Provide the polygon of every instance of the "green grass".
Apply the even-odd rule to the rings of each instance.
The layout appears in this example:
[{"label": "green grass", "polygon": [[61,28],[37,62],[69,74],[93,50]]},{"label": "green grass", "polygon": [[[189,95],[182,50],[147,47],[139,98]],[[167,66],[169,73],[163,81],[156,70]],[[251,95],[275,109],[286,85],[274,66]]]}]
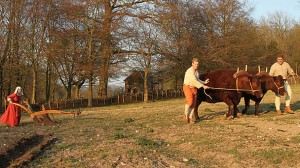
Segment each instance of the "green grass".
[{"label": "green grass", "polygon": [[291,139],[293,143],[297,143],[300,144],[300,135],[298,135],[291,138]]},{"label": "green grass", "polygon": [[260,152],[256,152],[252,155],[258,156],[257,155],[261,157],[265,160],[266,160],[272,164],[279,164],[281,163],[285,160],[287,160],[294,157],[295,156],[294,153],[288,150],[284,149],[267,149],[269,150],[258,151]]},{"label": "green grass", "polygon": [[155,141],[150,139],[146,137],[139,137],[137,141],[137,144],[143,147],[156,148],[157,148],[161,147],[165,145],[165,142],[163,141]]},{"label": "green grass", "polygon": [[125,123],[129,123],[134,122],[134,119],[130,118],[125,118],[124,121]]}]

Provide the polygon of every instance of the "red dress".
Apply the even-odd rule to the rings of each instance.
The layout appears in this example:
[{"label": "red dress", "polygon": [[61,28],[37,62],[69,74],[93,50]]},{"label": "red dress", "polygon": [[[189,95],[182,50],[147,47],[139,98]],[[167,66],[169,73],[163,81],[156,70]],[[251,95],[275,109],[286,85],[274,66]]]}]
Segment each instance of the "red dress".
[{"label": "red dress", "polygon": [[[9,103],[7,108],[5,112],[0,119],[0,121],[4,123],[5,124],[9,124],[11,126],[18,126],[20,122],[21,116],[21,110],[19,106]],[[14,93],[10,95],[6,98],[10,98],[14,103],[19,103],[21,99],[21,96],[19,96],[15,93]]]}]

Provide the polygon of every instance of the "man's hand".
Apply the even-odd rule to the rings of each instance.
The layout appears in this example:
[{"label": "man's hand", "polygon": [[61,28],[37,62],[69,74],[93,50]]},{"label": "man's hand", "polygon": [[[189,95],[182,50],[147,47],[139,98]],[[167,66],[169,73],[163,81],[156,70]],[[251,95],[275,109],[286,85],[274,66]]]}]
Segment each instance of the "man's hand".
[{"label": "man's hand", "polygon": [[204,85],[205,84],[209,83],[209,79],[207,79],[204,81]]},{"label": "man's hand", "polygon": [[203,85],[204,90],[205,89],[209,89],[209,86]]}]

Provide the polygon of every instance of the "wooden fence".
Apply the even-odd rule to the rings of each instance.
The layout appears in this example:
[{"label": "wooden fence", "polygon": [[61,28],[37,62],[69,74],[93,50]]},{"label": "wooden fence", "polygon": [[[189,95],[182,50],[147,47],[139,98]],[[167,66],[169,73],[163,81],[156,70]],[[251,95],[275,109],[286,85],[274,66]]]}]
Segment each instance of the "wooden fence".
[{"label": "wooden fence", "polygon": [[[137,102],[142,102],[144,99],[143,93],[133,95],[127,94],[120,94],[107,98],[103,99],[95,98],[92,101],[93,108],[94,107],[103,106],[117,104],[123,104]],[[52,102],[44,103],[46,111],[47,110],[59,110],[77,108],[83,108],[88,106],[88,99],[77,99],[75,100],[67,100]],[[149,93],[148,98],[149,101],[166,99],[177,98],[183,97],[183,92],[181,91],[156,91],[158,92]]]}]

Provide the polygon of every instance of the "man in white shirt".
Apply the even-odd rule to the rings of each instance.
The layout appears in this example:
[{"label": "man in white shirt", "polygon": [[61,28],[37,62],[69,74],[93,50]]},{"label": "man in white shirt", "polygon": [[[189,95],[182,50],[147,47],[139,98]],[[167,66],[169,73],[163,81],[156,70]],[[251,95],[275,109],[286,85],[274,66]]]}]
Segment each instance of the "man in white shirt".
[{"label": "man in white shirt", "polygon": [[[290,105],[292,93],[291,88],[287,80],[287,77],[290,75],[296,75],[288,63],[283,61],[284,58],[283,55],[278,55],[277,58],[277,62],[275,63],[271,66],[269,74],[272,76],[277,76],[281,75],[283,77],[284,81],[284,87],[286,91],[287,94],[285,98],[285,102],[286,106],[285,107],[285,111],[288,113],[293,114],[295,113],[291,110]],[[275,99],[275,105],[277,113],[277,114],[281,115],[283,114],[281,110],[280,109],[280,95],[278,94],[276,94]]]},{"label": "man in white shirt", "polygon": [[183,87],[184,94],[186,98],[186,102],[185,106],[184,117],[185,121],[191,124],[195,123],[194,122],[192,119],[192,118],[194,114],[194,109],[197,99],[197,88],[199,88],[203,87],[204,89],[208,89],[209,87],[204,84],[207,84],[209,81],[209,79],[204,80],[206,81],[202,81],[199,79],[199,75],[197,71],[197,70],[199,66],[199,62],[198,58],[193,58],[192,62],[192,66],[185,72]]}]

